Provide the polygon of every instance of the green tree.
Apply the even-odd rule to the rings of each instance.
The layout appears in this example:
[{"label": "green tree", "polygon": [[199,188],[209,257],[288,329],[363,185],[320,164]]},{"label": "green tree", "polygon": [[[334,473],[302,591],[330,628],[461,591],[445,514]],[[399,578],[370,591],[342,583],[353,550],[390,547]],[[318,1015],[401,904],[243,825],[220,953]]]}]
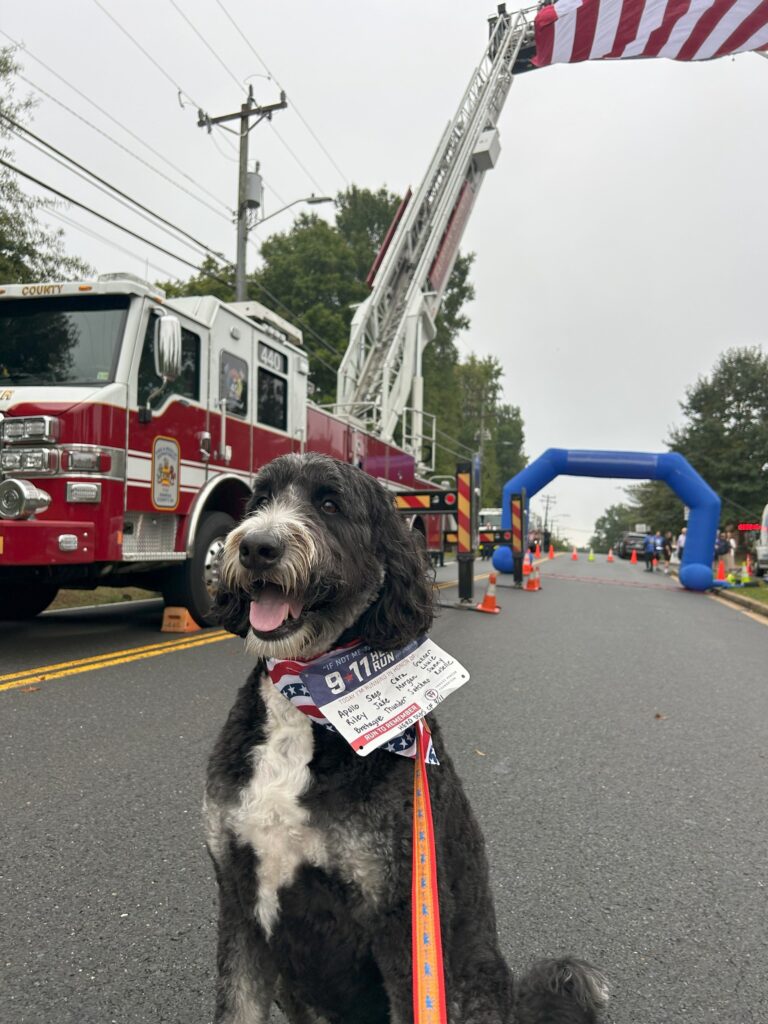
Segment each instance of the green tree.
[{"label": "green tree", "polygon": [[225,302],[230,302],[235,300],[234,270],[232,266],[220,264],[209,256],[202,263],[198,274],[183,282],[173,281],[157,282],[163,289],[168,297],[197,296],[213,295]]},{"label": "green tree", "polygon": [[[28,196],[22,189],[14,172],[3,165],[0,169],[0,280],[9,283],[60,280],[87,276],[93,270],[87,264],[65,253],[63,231],[44,228],[38,220],[39,214],[60,204]],[[0,152],[3,159],[12,162],[13,152],[8,143],[13,135],[13,128],[9,118],[20,124],[29,122],[34,104],[30,99],[19,100],[16,95],[14,78],[20,68],[15,59],[13,48],[1,48],[0,53]]]},{"label": "green tree", "polygon": [[355,253],[336,228],[315,215],[301,214],[289,232],[271,236],[261,247],[262,265],[248,280],[249,296],[268,305],[281,315],[294,322],[303,330],[308,350],[316,357],[312,362],[312,380],[316,389],[315,400],[331,403],[336,397],[336,369],[347,347],[353,310],[368,294],[367,286],[356,275]]},{"label": "green tree", "polygon": [[[336,196],[336,223],[332,225],[314,215],[301,215],[287,232],[271,236],[261,247],[262,265],[248,278],[248,297],[260,301],[301,328],[311,360],[316,401],[333,402],[336,394],[336,369],[347,347],[353,309],[370,294],[365,279],[401,200],[383,188],[373,191],[353,186]],[[474,254],[459,254],[444,294],[434,339],[424,351],[425,411],[437,416],[436,472],[453,475],[457,460],[468,458],[477,449],[481,420],[492,441],[484,447],[490,491],[498,491],[501,483],[516,471],[522,457],[522,422],[518,408],[500,405],[502,370],[495,361],[481,361],[472,356],[462,365],[455,340],[470,325],[463,308],[475,295],[469,278]],[[215,294],[224,300],[232,299],[230,269],[208,259],[199,273],[181,285],[162,284],[169,295]]]},{"label": "green tree", "polygon": [[767,499],[768,479],[762,469],[768,458],[768,356],[760,346],[730,348],[718,358],[710,377],[701,377],[688,389],[681,407],[687,421],[683,426],[672,431],[669,444],[672,449],[681,452],[724,501],[724,521],[758,516]]},{"label": "green tree", "polygon": [[469,328],[469,320],[463,312],[464,304],[474,298],[474,290],[468,276],[475,256],[471,253],[464,255],[459,253],[445,291],[440,312],[436,320],[436,336],[424,351],[422,370],[424,381],[424,407],[426,412],[436,417],[437,433],[437,450],[435,454],[435,472],[441,475],[454,475],[457,462],[470,457],[476,446],[464,447],[459,438],[462,431],[462,408],[457,370],[460,362],[456,340],[461,331]]},{"label": "green tree", "polygon": [[637,506],[624,503],[619,503],[606,509],[605,513],[596,520],[593,535],[589,543],[594,550],[606,552],[611,548],[615,549],[622,534],[628,531],[632,531],[639,520]]},{"label": "green tree", "polygon": [[355,261],[355,276],[360,281],[365,281],[377,253],[392,222],[400,202],[399,198],[384,187],[375,192],[353,185],[336,196],[336,229],[353,252]]},{"label": "green tree", "polygon": [[[710,376],[701,376],[686,391],[685,400],[680,403],[685,419],[683,425],[672,430],[667,443],[670,449],[682,454],[723,501],[722,524],[735,523],[742,519],[757,519],[768,497],[768,477],[762,468],[768,459],[768,356],[760,346],[730,348],[719,356]],[[637,519],[662,532],[672,531],[675,537],[684,523],[684,505],[665,483],[646,482],[626,488],[630,501],[637,511]]]},{"label": "green tree", "polygon": [[496,357],[479,358],[472,354],[463,362],[456,365],[454,372],[457,384],[460,418],[458,440],[465,450],[480,451],[482,458],[481,506],[496,507],[500,506],[502,486],[526,463],[522,445],[524,440],[522,417],[518,408],[501,402],[503,367]]}]

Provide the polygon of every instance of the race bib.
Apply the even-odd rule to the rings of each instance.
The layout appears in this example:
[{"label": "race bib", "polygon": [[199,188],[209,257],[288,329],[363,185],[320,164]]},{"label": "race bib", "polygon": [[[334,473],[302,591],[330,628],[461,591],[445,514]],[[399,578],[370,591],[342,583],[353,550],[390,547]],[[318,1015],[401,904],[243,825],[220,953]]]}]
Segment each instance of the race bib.
[{"label": "race bib", "polygon": [[331,654],[308,664],[299,674],[315,705],[358,754],[364,756],[393,740],[433,709],[469,679],[468,670],[426,636],[392,652],[375,651],[364,645]]}]

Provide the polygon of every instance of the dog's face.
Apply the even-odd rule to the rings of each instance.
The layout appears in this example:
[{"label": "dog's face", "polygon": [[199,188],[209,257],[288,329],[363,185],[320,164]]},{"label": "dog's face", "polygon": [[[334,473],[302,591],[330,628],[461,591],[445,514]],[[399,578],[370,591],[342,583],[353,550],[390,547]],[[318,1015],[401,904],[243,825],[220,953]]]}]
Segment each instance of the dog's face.
[{"label": "dog's face", "polygon": [[233,632],[246,636],[249,650],[259,657],[310,658],[331,648],[341,635],[355,627],[354,636],[380,649],[398,647],[428,630],[432,617],[432,598],[423,547],[395,512],[391,494],[361,470],[321,455],[282,456],[259,471],[244,520],[229,534],[222,555],[221,586],[216,603],[221,623]]}]

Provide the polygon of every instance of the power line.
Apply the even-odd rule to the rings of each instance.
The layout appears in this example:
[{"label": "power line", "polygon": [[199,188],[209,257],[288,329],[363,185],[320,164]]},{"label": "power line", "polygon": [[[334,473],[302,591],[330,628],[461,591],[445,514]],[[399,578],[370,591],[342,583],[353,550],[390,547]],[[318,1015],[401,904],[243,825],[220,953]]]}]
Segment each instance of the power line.
[{"label": "power line", "polygon": [[314,186],[321,194],[325,194],[327,190],[322,187],[296,154],[282,137],[270,120],[270,126],[275,135],[297,164],[302,169]]},{"label": "power line", "polygon": [[[144,56],[170,83],[176,91],[181,107],[185,97],[196,110],[200,106],[194,98],[176,82],[168,72],[142,45],[114,15],[98,0],[92,0],[95,4],[132,43]],[[230,140],[224,139],[231,146]]]},{"label": "power line", "polygon": [[234,81],[238,88],[238,90],[242,88],[243,84],[234,74],[231,70],[210,44],[180,8],[174,0],[169,0],[171,5],[185,22]]},{"label": "power line", "polygon": [[0,165],[23,177],[67,202],[88,212],[107,223],[196,271],[197,273],[230,287],[232,283],[209,272],[186,259],[111,219],[65,193],[44,182],[0,157]]},{"label": "power line", "polygon": [[179,281],[179,276],[165,268],[153,263],[145,257],[122,246],[115,241],[79,223],[58,210],[49,207],[45,211],[45,216],[53,216],[75,230],[87,236],[102,242],[111,248],[118,250],[161,273],[165,278]]},{"label": "power line", "polygon": [[[199,274],[231,288],[231,282],[214,274],[142,236],[83,203],[26,172],[0,157],[0,164],[67,202],[86,211],[107,223],[194,270]],[[312,337],[322,344],[334,355],[339,355],[316,331],[259,282],[254,280],[252,283],[278,306],[284,309],[292,318],[300,323]],[[332,366],[320,357],[313,353],[315,359],[334,373],[338,368]],[[227,263],[227,269],[233,269],[232,265]]]},{"label": "power line", "polygon": [[[102,191],[108,190],[106,194],[113,193],[145,214],[171,229],[175,234],[176,240],[184,242],[184,238],[190,240],[186,244],[192,243],[196,247],[203,250],[206,254],[214,256],[221,261],[226,261],[225,257],[220,253],[214,250],[184,230],[150,209],[54,146],[8,115],[0,110],[0,115],[13,126],[16,134],[21,138],[23,133],[82,172],[103,187]],[[177,237],[179,234],[185,238]],[[38,145],[34,148],[40,149]]]},{"label": "power line", "polygon": [[[17,72],[17,77],[25,82],[39,93],[66,111],[87,126],[101,135],[125,153],[169,183],[223,219],[230,220],[223,213],[179,183],[164,172],[154,166],[90,121],[22,74]],[[234,211],[228,211],[232,216]]]},{"label": "power line", "polygon": [[[272,73],[253,46],[250,40],[243,32],[240,27],[232,17],[221,0],[216,0],[217,4],[267,73],[280,89],[284,88]],[[292,108],[321,150],[349,187],[350,182],[347,177],[296,106],[292,100]]]},{"label": "power line", "polygon": [[[220,204],[229,214],[233,213],[215,194],[199,183],[152,146],[147,143],[138,135],[124,125],[111,114],[98,105],[88,96],[67,80],[24,46],[16,41],[4,30],[0,30],[16,47],[22,50],[35,60],[51,74],[77,94],[143,146],[204,193]],[[173,179],[169,179],[178,187],[178,182],[173,182]],[[18,75],[24,80],[24,76]]]}]

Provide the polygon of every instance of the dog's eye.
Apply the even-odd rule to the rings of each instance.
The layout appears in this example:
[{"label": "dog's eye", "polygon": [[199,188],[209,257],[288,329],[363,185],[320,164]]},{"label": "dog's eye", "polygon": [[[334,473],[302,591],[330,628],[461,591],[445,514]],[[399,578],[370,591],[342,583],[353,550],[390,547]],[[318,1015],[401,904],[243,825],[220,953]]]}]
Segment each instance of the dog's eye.
[{"label": "dog's eye", "polygon": [[338,513],[339,509],[337,504],[332,499],[324,499],[320,506],[320,510],[327,515],[334,515]]},{"label": "dog's eye", "polygon": [[262,495],[252,498],[251,503],[251,511],[254,512],[258,511],[264,507],[267,503],[269,499],[266,495]]}]

